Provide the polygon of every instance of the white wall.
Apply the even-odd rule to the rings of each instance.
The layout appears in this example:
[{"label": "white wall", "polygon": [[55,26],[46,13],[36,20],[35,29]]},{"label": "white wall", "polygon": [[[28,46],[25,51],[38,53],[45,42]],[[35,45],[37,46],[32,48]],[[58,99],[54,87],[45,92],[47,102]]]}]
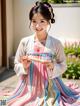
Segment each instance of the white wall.
[{"label": "white wall", "polygon": [[0,1],[0,68],[2,64],[2,46],[1,43],[2,45],[1,36],[1,0]]},{"label": "white wall", "polygon": [[9,63],[9,57],[13,55],[13,47],[14,43],[13,45],[14,38],[13,35],[14,37],[13,30],[14,30],[13,27],[13,0],[6,0],[6,12],[7,16],[6,14],[7,18],[7,63]]},{"label": "white wall", "polygon": [[[56,21],[54,25],[53,24],[51,29],[50,32],[51,35],[56,37],[57,38],[61,40],[65,40],[63,41],[68,40],[80,40],[80,7],[55,7],[54,9],[55,17],[55,21]],[[53,6],[54,8],[54,5]]]}]

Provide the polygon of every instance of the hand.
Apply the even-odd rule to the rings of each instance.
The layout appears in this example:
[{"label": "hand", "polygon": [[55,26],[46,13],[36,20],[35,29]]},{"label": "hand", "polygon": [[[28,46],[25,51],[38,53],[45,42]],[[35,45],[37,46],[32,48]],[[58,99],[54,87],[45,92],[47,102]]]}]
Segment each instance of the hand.
[{"label": "hand", "polygon": [[53,70],[54,68],[54,63],[52,62],[46,62],[44,63],[49,70]]},{"label": "hand", "polygon": [[23,66],[25,70],[28,69],[31,63],[31,60],[27,57],[29,56],[22,56],[20,60],[23,65]]}]

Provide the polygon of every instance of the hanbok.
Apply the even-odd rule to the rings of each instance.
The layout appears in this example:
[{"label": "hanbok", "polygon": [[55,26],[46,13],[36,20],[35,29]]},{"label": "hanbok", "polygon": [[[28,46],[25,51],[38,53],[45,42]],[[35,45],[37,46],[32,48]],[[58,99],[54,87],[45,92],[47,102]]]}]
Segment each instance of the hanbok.
[{"label": "hanbok", "polygon": [[[61,75],[65,72],[66,68],[66,61],[64,51],[62,46],[59,40],[56,39],[50,36],[48,36],[44,44],[44,41],[40,42],[34,39],[34,35],[28,37],[26,37],[22,39],[17,50],[17,52],[15,58],[15,65],[14,69],[16,73],[19,77],[19,81],[17,87],[12,93],[10,97],[6,97],[7,105],[8,106],[80,106],[80,89],[78,88],[73,88],[72,86],[68,86],[64,84],[61,78]],[[32,61],[29,68],[26,70],[24,69],[22,64],[20,62],[20,57],[27,55],[32,56],[32,58],[35,58],[40,60],[40,61]],[[56,55],[54,60],[54,70],[50,71],[43,62],[42,60],[50,60],[50,58],[54,58],[54,55]]]}]

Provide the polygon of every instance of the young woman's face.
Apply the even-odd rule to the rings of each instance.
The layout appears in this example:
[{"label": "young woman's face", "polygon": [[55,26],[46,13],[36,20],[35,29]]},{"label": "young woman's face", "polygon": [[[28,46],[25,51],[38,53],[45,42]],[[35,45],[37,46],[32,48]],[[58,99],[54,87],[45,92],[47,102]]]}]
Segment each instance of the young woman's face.
[{"label": "young woman's face", "polygon": [[36,13],[33,17],[31,23],[31,25],[33,29],[36,33],[40,33],[48,31],[47,30],[47,28],[49,24],[50,23],[46,20],[44,18],[40,13]]}]

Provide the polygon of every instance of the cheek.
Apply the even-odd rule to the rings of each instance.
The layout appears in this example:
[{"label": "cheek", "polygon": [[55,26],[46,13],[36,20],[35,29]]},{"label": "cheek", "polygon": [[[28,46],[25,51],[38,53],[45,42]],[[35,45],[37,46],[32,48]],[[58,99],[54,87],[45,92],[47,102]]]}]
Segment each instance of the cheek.
[{"label": "cheek", "polygon": [[42,27],[44,28],[42,29],[47,30],[48,26],[46,25]]},{"label": "cheek", "polygon": [[31,28],[34,29],[35,29],[35,27],[32,23],[31,25]]}]

